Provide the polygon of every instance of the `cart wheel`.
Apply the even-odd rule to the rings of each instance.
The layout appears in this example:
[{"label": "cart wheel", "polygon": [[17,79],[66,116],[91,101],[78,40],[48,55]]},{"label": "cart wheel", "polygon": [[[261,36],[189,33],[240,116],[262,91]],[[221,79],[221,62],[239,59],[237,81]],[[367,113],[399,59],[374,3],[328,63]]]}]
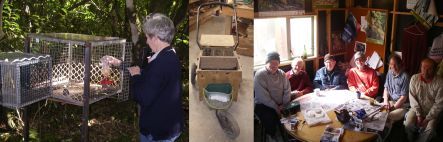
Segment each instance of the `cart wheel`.
[{"label": "cart wheel", "polygon": [[191,84],[194,85],[195,85],[196,81],[196,73],[197,65],[194,63],[193,62],[191,69]]},{"label": "cart wheel", "polygon": [[220,125],[229,138],[234,139],[239,136],[240,132],[240,129],[234,117],[228,112],[224,110],[216,110],[216,115]]}]

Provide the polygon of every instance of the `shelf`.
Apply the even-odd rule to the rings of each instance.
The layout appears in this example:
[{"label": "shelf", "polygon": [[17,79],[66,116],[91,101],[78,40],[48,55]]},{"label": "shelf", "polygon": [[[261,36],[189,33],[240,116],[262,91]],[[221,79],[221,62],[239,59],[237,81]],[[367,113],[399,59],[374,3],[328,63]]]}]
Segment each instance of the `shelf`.
[{"label": "shelf", "polygon": [[[396,11],[392,11],[388,13],[392,14],[403,15],[413,15],[409,12],[400,12]],[[439,15],[439,18],[443,18],[443,15]]]},{"label": "shelf", "polygon": [[394,14],[403,15],[413,15],[409,12],[403,12],[391,11],[390,14]]},{"label": "shelf", "polygon": [[269,13],[271,12],[266,12],[268,13],[264,15],[260,15],[258,12],[254,12],[254,19],[269,18],[274,18],[278,17],[281,18],[279,17],[285,18],[283,17],[288,18],[289,18],[301,16],[315,16],[319,13],[313,12],[312,12],[301,14],[287,15],[283,15],[276,14],[274,15]]},{"label": "shelf", "polygon": [[347,10],[347,8],[318,8],[320,9],[315,9],[313,10],[322,11],[327,11],[332,10],[330,11],[337,10]]}]

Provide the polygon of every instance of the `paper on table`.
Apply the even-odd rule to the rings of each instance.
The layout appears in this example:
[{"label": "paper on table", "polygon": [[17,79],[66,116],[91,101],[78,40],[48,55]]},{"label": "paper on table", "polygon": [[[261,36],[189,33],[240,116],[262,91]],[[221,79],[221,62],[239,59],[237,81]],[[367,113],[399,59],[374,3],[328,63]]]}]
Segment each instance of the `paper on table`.
[{"label": "paper on table", "polygon": [[382,66],[383,65],[382,63],[379,67],[379,63],[381,60],[379,59],[381,59],[377,52],[374,51],[372,55],[368,61],[366,62],[368,63],[370,68],[374,69],[378,69],[377,68]]},{"label": "paper on table", "polygon": [[385,125],[387,120],[388,114],[389,113],[384,112],[380,112],[374,115],[372,119],[373,119],[372,121],[368,121],[364,123],[364,127],[367,128],[379,131],[383,131]]}]

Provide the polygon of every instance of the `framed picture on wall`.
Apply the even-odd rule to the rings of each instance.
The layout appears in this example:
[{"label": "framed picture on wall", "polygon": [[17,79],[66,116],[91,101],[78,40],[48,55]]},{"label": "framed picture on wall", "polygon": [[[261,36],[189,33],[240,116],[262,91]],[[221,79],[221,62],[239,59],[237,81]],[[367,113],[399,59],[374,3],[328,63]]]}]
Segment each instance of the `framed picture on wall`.
[{"label": "framed picture on wall", "polygon": [[388,16],[387,17],[387,12],[379,11],[369,11],[366,17],[367,24],[366,33],[367,39],[366,37],[367,42],[370,42],[376,44],[383,45],[386,35],[387,20]]},{"label": "framed picture on wall", "polygon": [[313,8],[317,9],[320,8],[338,8],[339,6],[339,0],[313,0]]},{"label": "framed picture on wall", "polygon": [[358,52],[359,51],[363,53],[364,55],[366,51],[366,43],[357,41],[355,41],[354,52]]},{"label": "framed picture on wall", "polygon": [[259,16],[283,16],[296,15],[300,15],[305,13],[305,0],[257,0],[256,2],[258,6],[257,7],[257,11]]}]

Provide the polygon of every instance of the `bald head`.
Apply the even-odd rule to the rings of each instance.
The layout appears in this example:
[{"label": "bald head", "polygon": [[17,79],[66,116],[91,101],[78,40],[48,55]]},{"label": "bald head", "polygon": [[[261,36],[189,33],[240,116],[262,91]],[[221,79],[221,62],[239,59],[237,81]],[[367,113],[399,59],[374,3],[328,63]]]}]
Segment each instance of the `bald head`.
[{"label": "bald head", "polygon": [[433,78],[435,74],[435,71],[436,65],[435,61],[429,58],[426,58],[421,61],[420,73],[424,78],[429,80]]}]

